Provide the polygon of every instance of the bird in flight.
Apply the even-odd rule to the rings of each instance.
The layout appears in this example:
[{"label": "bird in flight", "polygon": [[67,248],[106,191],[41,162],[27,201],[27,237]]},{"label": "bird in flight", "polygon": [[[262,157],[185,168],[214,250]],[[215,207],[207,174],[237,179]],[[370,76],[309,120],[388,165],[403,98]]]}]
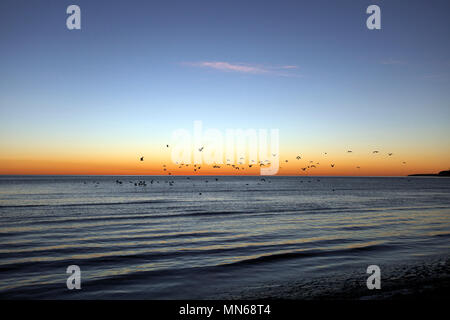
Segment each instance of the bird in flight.
[{"label": "bird in flight", "polygon": [[299,156],[297,156],[296,159],[299,160],[302,158]]},{"label": "bird in flight", "polygon": [[348,150],[347,153],[352,153],[352,151],[350,150]]},{"label": "bird in flight", "polygon": [[331,164],[332,169],[335,165],[336,164]]},{"label": "bird in flight", "polygon": [[141,156],[140,159],[140,161],[144,161],[144,156]]},{"label": "bird in flight", "polygon": [[376,150],[372,152],[375,153],[373,154],[378,153],[380,152]]},{"label": "bird in flight", "polygon": [[198,149],[200,150],[198,151],[203,152],[201,151],[205,148],[203,147],[202,147]]},{"label": "bird in flight", "polygon": [[394,154],[392,153],[388,153],[388,156],[392,156]]},{"label": "bird in flight", "polygon": [[167,143],[166,147],[169,148],[169,145]]}]

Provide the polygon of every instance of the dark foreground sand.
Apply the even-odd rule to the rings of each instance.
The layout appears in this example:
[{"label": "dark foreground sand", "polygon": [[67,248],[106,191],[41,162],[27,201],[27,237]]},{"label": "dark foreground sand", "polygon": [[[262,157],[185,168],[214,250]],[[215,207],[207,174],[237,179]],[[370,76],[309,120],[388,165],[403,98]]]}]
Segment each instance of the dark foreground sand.
[{"label": "dark foreground sand", "polygon": [[289,283],[272,283],[245,289],[239,292],[229,293],[219,298],[230,299],[287,299],[320,300],[366,300],[373,299],[377,300],[394,299],[450,299],[450,257],[443,257],[420,263],[391,266],[381,266],[381,290],[367,290],[366,281],[369,276],[355,270],[349,270],[324,277],[316,277],[307,280],[293,281]]}]

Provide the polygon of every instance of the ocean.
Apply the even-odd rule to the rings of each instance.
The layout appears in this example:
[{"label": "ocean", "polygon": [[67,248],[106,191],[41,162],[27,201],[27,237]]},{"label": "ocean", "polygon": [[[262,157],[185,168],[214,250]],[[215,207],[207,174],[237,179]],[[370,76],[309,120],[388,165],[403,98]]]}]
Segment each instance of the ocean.
[{"label": "ocean", "polygon": [[[401,264],[415,264],[436,257],[450,257],[450,179],[433,177],[351,177],[163,176],[0,176],[0,299],[213,299],[246,289],[323,277],[329,277],[337,273],[360,273],[363,277],[368,265],[379,265],[383,275],[383,268]],[[75,264],[81,269],[81,290],[68,290],[66,268]]]}]

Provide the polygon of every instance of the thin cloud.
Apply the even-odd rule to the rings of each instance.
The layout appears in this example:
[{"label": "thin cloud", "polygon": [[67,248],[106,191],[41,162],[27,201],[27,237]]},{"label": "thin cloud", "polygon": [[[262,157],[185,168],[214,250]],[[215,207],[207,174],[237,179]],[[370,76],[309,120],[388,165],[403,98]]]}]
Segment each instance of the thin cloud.
[{"label": "thin cloud", "polygon": [[294,65],[288,65],[280,67],[282,69],[298,69],[298,66]]},{"label": "thin cloud", "polygon": [[220,61],[203,61],[201,62],[194,62],[182,63],[185,65],[193,67],[197,67],[213,69],[226,72],[234,72],[250,74],[269,74],[281,76],[296,76],[296,75],[286,71],[298,69],[298,66],[292,65],[286,65],[277,67],[271,66],[256,65],[239,63],[232,63]]},{"label": "thin cloud", "polygon": [[192,63],[190,65],[192,66],[210,68],[219,70],[224,71],[230,71],[248,73],[260,74],[261,73],[267,73],[268,71],[262,67],[242,64],[234,64],[226,62],[223,62],[206,61],[202,62]]}]

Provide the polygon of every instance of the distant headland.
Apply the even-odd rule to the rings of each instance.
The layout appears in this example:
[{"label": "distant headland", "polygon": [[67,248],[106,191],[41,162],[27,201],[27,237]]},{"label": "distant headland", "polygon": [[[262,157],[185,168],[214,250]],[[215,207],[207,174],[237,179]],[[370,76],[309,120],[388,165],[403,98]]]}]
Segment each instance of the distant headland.
[{"label": "distant headland", "polygon": [[450,177],[450,170],[446,170],[448,171],[442,171],[437,174],[413,174],[407,176],[431,176],[446,177]]}]

